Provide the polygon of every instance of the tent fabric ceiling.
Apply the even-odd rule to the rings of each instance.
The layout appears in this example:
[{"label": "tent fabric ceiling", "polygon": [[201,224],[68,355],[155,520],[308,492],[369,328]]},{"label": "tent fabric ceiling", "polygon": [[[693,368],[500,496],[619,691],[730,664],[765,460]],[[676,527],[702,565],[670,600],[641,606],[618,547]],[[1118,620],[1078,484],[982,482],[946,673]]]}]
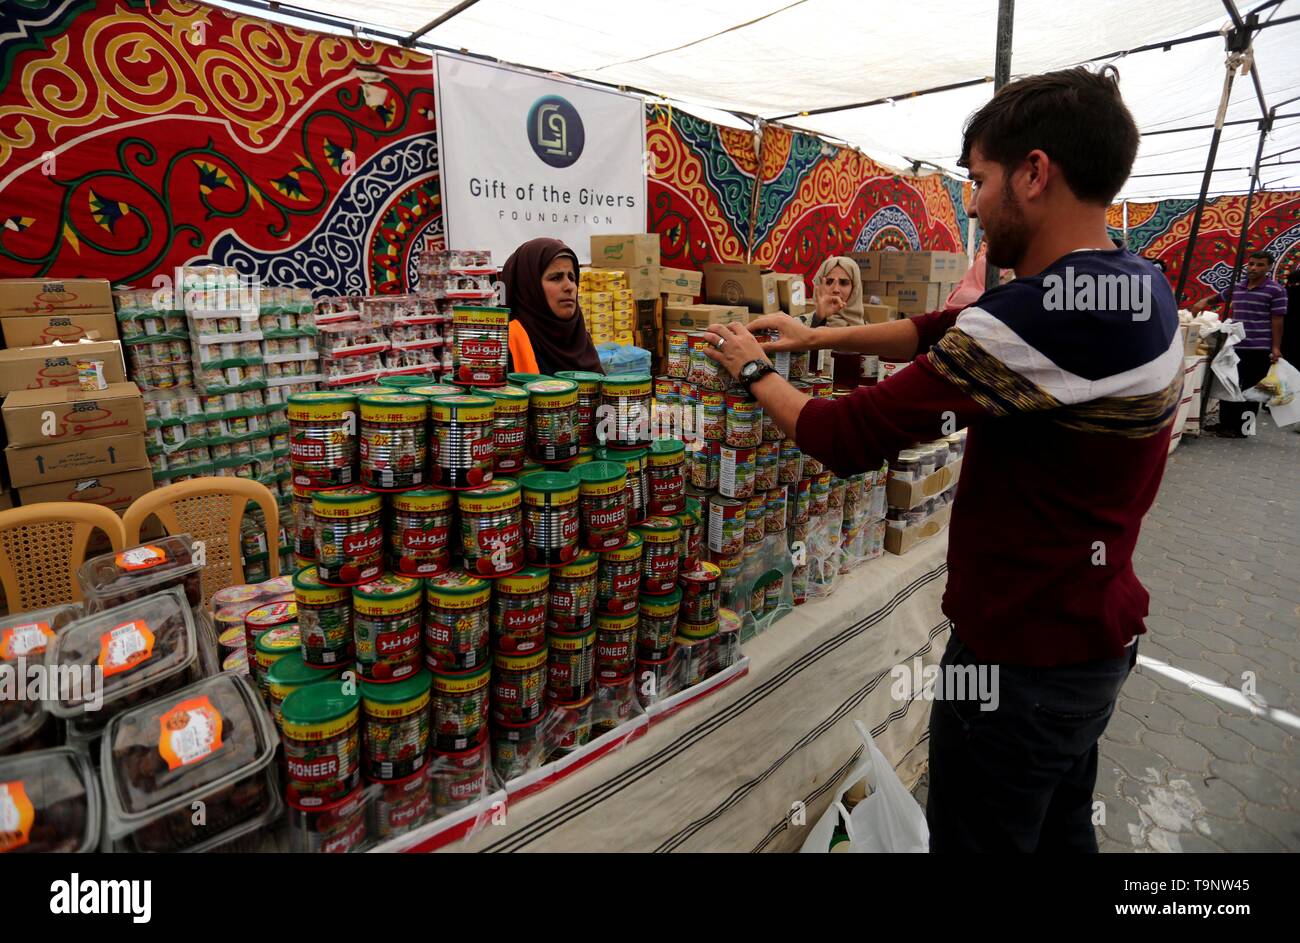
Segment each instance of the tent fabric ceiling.
[{"label": "tent fabric ceiling", "polygon": [[[508,62],[647,91],[697,110],[718,109],[769,118],[898,96],[896,102],[784,119],[784,123],[845,142],[897,167],[921,160],[955,171],[963,121],[992,95],[991,82],[905,99],[909,92],[989,77],[994,62],[997,0],[876,0],[659,0],[652,4],[622,0],[567,0],[562,6],[534,0],[479,0],[421,38],[421,42],[480,54]],[[1119,0],[1064,4],[1055,0],[1016,0],[1013,36],[1012,75],[1060,68],[1138,46],[1220,29],[1229,21],[1221,0],[1163,0],[1145,5]],[[1213,123],[1223,82],[1224,43],[1212,38],[1118,58],[1123,94],[1142,131]],[[1212,131],[1206,130],[1144,136],[1134,175],[1124,189],[1122,198],[1196,194]],[[295,0],[300,9],[407,35],[457,6],[453,0]],[[1300,94],[1300,21],[1264,30],[1254,38],[1255,58],[1269,105]],[[1253,162],[1259,133],[1254,123],[1226,127],[1215,167],[1245,167]],[[1249,76],[1237,76],[1227,118],[1258,120],[1260,110]],[[1300,120],[1282,120],[1265,143],[1265,154],[1300,146]],[[1272,189],[1300,186],[1300,164],[1263,169],[1260,177]],[[1246,171],[1215,173],[1210,192],[1241,191],[1249,183]],[[1300,3],[1289,0],[1262,12],[1262,19],[1300,12]],[[1257,0],[1237,0],[1242,13],[1259,5]],[[1300,113],[1300,101],[1279,112]],[[1300,160],[1300,150],[1278,158]]]}]

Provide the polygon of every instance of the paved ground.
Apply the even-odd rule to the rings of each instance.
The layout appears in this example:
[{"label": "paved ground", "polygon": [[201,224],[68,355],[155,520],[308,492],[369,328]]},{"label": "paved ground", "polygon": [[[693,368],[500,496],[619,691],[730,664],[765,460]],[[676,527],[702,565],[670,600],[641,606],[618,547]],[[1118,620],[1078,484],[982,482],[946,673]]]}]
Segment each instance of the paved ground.
[{"label": "paved ground", "polygon": [[[1300,433],[1278,429],[1262,415],[1257,437],[1243,441],[1207,438],[1185,440],[1171,457],[1157,501],[1145,521],[1135,559],[1136,571],[1152,596],[1147,635],[1140,641],[1140,664],[1128,681],[1101,745],[1096,797],[1105,803],[1106,818],[1098,833],[1103,851],[1300,851],[1300,476]],[[1205,686],[1192,687],[1152,662],[1160,662],[1232,689],[1212,697]]]}]

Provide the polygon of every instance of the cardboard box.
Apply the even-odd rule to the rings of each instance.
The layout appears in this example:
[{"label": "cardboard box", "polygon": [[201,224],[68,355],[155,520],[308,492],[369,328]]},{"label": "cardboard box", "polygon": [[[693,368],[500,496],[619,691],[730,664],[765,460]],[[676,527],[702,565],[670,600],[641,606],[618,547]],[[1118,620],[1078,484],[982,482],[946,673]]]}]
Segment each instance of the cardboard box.
[{"label": "cardboard box", "polygon": [[882,323],[900,318],[896,306],[881,304],[882,305],[864,304],[865,323]]},{"label": "cardboard box", "polygon": [[898,299],[896,306],[901,314],[919,314],[938,310],[943,300],[939,295],[940,286],[936,283],[922,282],[901,282],[893,284],[893,292],[888,297]]},{"label": "cardboard box", "polygon": [[17,497],[15,492],[11,490],[4,490],[0,492],[0,511],[11,509],[18,506]]},{"label": "cardboard box", "polygon": [[689,296],[693,299],[701,294],[703,278],[703,273],[698,271],[661,267],[660,271],[661,293],[668,294],[680,294]]},{"label": "cardboard box", "polygon": [[898,555],[904,554],[919,544],[943,531],[948,525],[951,514],[951,507],[945,506],[937,511],[925,522],[901,530],[886,526],[884,547],[886,551]]},{"label": "cardboard box", "polygon": [[626,269],[644,267],[658,267],[660,263],[660,235],[655,233],[616,235],[594,235],[590,237],[591,266],[595,268],[616,269]]},{"label": "cardboard box", "polygon": [[748,321],[750,313],[746,307],[704,304],[703,305],[673,306],[664,308],[663,325],[665,331],[703,331],[711,324],[722,324],[737,321],[744,323]]},{"label": "cardboard box", "polygon": [[857,262],[864,283],[870,280],[879,280],[879,251],[849,253],[849,257]]},{"label": "cardboard box", "polygon": [[9,445],[17,447],[39,445],[71,439],[85,439],[134,433],[143,434],[146,430],[142,394],[133,382],[111,384],[105,391],[83,391],[76,387],[15,391],[6,398],[3,405],[3,421]]},{"label": "cardboard box", "polygon": [[756,313],[774,313],[780,310],[778,279],[776,274],[757,265],[706,263],[704,267],[704,291],[706,303],[733,306],[744,306]]},{"label": "cardboard box", "polygon": [[94,340],[113,340],[119,337],[116,316],[109,314],[56,314],[0,318],[0,326],[6,347],[38,346],[60,342],[74,342],[86,338]]},{"label": "cardboard box", "polygon": [[804,307],[807,302],[805,281],[801,275],[777,273],[775,277],[778,281],[778,302],[781,310],[792,315],[802,313]]},{"label": "cardboard box", "polygon": [[920,481],[909,482],[897,480],[892,478],[887,482],[886,493],[887,502],[890,507],[907,510],[940,493],[956,482],[960,474],[962,463],[960,459],[956,462],[946,465]]},{"label": "cardboard box", "polygon": [[105,380],[109,384],[126,382],[126,376],[121,343],[117,341],[106,341],[16,348],[0,351],[0,395],[16,390],[41,389],[78,384],[77,361],[82,359],[103,361]]},{"label": "cardboard box", "polygon": [[916,252],[903,253],[906,281],[954,282],[960,278],[963,271],[960,267],[959,258],[965,258],[963,253],[936,251],[920,251]]},{"label": "cardboard box", "polygon": [[907,280],[905,276],[906,270],[906,257],[909,253],[886,250],[882,250],[877,253],[878,269],[877,280],[887,282],[895,282]]},{"label": "cardboard box", "polygon": [[873,281],[863,283],[864,298],[869,298],[873,296],[883,298],[893,293],[893,287],[897,282]]},{"label": "cardboard box", "polygon": [[60,314],[114,314],[114,309],[110,282],[103,279],[6,279],[0,280],[0,317]]},{"label": "cardboard box", "polygon": [[19,447],[11,445],[4,450],[12,484],[20,489],[52,482],[66,481],[96,475],[108,475],[150,467],[144,436],[137,433]]},{"label": "cardboard box", "polygon": [[21,504],[26,505],[50,501],[73,501],[102,505],[110,508],[120,514],[137,499],[153,489],[153,479],[151,470],[144,469],[107,475],[94,476],[67,481],[50,483],[19,489],[18,493]]},{"label": "cardboard box", "polygon": [[662,303],[666,306],[684,307],[694,304],[694,296],[690,295],[671,293],[664,293],[662,296]]},{"label": "cardboard box", "polygon": [[626,269],[628,287],[631,292],[631,299],[637,302],[658,299],[661,293],[660,288],[659,266],[644,266]]}]

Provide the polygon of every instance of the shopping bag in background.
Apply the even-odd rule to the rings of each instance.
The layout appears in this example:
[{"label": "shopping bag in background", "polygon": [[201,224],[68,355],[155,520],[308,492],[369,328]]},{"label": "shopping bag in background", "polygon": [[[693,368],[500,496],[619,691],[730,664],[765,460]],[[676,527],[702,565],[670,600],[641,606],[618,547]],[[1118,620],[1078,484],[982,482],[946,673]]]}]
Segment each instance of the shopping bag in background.
[{"label": "shopping bag in background", "polygon": [[1213,376],[1210,398],[1233,402],[1241,402],[1244,398],[1239,384],[1238,369],[1240,358],[1235,349],[1236,345],[1245,337],[1245,326],[1235,321],[1220,324],[1218,329],[1225,334],[1223,346],[1211,364],[1211,371]]},{"label": "shopping bag in background", "polygon": [[1300,371],[1284,359],[1279,359],[1272,367],[1265,379],[1255,389],[1265,388],[1271,395],[1267,402],[1274,423],[1281,428],[1300,421]]},{"label": "shopping bag in background", "polygon": [[[847,835],[849,851],[856,853],[923,853],[928,851],[929,835],[924,813],[898,777],[892,766],[876,746],[870,732],[862,722],[854,721],[855,726],[864,744],[864,759],[848,776],[824,815],[815,824],[801,849],[801,853],[829,853],[838,826]],[[845,797],[862,779],[867,783],[867,795],[850,810],[846,808]]]}]

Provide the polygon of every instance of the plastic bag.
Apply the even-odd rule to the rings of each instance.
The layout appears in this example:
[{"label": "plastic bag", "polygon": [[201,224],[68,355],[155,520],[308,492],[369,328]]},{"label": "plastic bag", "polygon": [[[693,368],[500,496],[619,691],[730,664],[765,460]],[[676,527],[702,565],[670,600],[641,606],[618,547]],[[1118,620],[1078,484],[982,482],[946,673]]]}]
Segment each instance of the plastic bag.
[{"label": "plastic bag", "polygon": [[1300,390],[1300,370],[1284,359],[1279,359],[1272,367],[1265,379],[1255,389],[1266,388],[1271,395],[1267,401],[1273,421],[1281,428],[1300,421]]},{"label": "plastic bag", "polygon": [[[862,722],[854,720],[854,725],[862,739],[865,751],[863,761],[852,771],[836,794],[832,804],[814,826],[801,849],[801,853],[827,853],[837,825],[842,817],[853,853],[923,853],[929,850],[929,833],[924,814],[919,805],[906,789],[890,764],[876,746],[870,732]],[[871,792],[848,813],[842,799],[852,786],[865,778]]]},{"label": "plastic bag", "polygon": [[1234,347],[1245,337],[1245,327],[1238,322],[1224,322],[1218,327],[1226,336],[1220,351],[1211,364],[1214,381],[1212,385],[1211,398],[1232,402],[1242,402],[1243,398],[1238,379],[1238,365],[1241,360]]}]

